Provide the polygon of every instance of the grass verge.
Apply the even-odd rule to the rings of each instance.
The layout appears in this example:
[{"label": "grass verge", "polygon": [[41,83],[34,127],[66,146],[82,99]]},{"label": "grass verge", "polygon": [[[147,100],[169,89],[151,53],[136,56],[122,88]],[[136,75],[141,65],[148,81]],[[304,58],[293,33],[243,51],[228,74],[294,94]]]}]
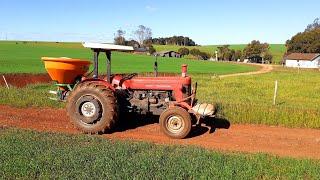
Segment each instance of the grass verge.
[{"label": "grass verge", "polygon": [[22,108],[31,107],[56,107],[54,108],[64,107],[64,103],[62,103],[55,101],[49,99],[48,97],[52,97],[55,95],[52,95],[48,94],[49,90],[55,90],[58,88],[52,84],[36,84],[34,85],[30,85],[26,87],[22,88],[10,87],[12,88],[8,89],[5,87],[0,87],[0,104],[13,106],[14,107]]},{"label": "grass verge", "polygon": [[302,160],[278,157],[262,154],[223,153],[187,146],[172,146],[156,145],[148,143],[109,140],[94,136],[78,135],[69,135],[50,133],[41,133],[30,131],[14,129],[5,129],[3,127],[0,131],[0,177],[7,179],[55,179],[59,178],[68,179],[123,179],[320,179],[320,162],[312,160]]},{"label": "grass verge", "polygon": [[[232,123],[260,124],[273,125],[279,125],[289,127],[320,128],[320,100],[319,96],[320,86],[317,85],[320,80],[320,75],[319,71],[311,70],[304,70],[299,72],[294,69],[276,68],[273,72],[265,74],[250,76],[243,76],[223,78],[221,79],[213,77],[201,75],[194,75],[193,80],[198,82],[198,93],[197,97],[202,101],[213,103],[217,103],[219,110],[219,114],[227,118]],[[276,105],[273,105],[274,85],[276,79],[279,82],[278,93],[276,101]]]}]

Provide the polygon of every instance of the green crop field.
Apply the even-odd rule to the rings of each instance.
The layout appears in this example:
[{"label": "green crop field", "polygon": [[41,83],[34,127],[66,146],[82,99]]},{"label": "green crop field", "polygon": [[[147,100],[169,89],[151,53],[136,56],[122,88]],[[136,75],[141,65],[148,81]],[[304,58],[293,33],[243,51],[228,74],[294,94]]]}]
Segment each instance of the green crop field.
[{"label": "green crop field", "polygon": [[[250,76],[243,76],[223,78],[221,79],[203,75],[194,75],[193,80],[198,82],[198,93],[197,97],[201,100],[217,104],[221,114],[233,123],[277,125],[293,127],[320,128],[320,100],[319,95],[320,87],[317,85],[320,80],[320,72],[317,70],[306,70],[298,71],[297,69],[283,68],[278,67],[273,72],[265,74]],[[274,86],[277,79],[279,85],[276,105],[273,105]]]},{"label": "green crop field", "polygon": [[[273,56],[275,62],[278,63],[281,61],[284,54],[286,52],[286,48],[284,44],[270,44],[270,51]],[[203,46],[187,46],[188,49],[198,48],[201,52],[202,51],[209,53],[209,54],[213,55],[219,45],[207,45]],[[154,45],[154,46],[157,51],[172,50],[176,51],[183,46],[167,45]],[[229,46],[230,49],[239,50],[243,50],[246,46],[246,44],[234,44]]]},{"label": "green crop field", "polygon": [[[37,42],[20,42],[0,41],[0,73],[45,73],[43,62],[41,61],[41,57],[45,56],[52,57],[68,57],[75,58],[92,59],[92,55],[91,50],[82,47],[80,43],[71,43]],[[257,68],[250,66],[226,63],[192,60],[172,58],[158,58],[159,72],[180,72],[180,68],[181,64],[189,64],[189,72],[194,73],[203,73],[226,74],[240,72],[254,71]],[[155,59],[154,57],[143,55],[135,55],[127,53],[114,52],[112,58],[112,70],[114,73],[153,72],[153,66]],[[100,72],[105,72],[105,55],[101,56],[99,66]]]},{"label": "green crop field", "polygon": [[156,145],[148,143],[114,140],[110,140],[95,136],[79,135],[69,135],[50,133],[43,133],[2,127],[0,130],[0,175],[1,179],[320,179],[320,162],[315,160],[303,160],[284,158],[262,154],[222,153],[189,146],[172,146]]}]

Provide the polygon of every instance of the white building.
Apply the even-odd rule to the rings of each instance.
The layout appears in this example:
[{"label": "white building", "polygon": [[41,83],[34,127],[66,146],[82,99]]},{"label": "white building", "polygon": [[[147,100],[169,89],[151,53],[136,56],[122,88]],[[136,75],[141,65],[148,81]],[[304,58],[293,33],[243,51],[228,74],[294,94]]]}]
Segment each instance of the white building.
[{"label": "white building", "polygon": [[320,54],[316,53],[292,53],[290,54],[284,58],[285,64],[285,66],[290,67],[307,68],[320,68]]}]

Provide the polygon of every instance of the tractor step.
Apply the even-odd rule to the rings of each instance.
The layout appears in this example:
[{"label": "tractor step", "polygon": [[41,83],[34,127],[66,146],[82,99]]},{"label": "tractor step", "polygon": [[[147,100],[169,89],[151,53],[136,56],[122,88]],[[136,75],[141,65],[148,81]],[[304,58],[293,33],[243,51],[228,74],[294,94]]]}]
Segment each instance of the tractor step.
[{"label": "tractor step", "polygon": [[51,97],[48,97],[50,100],[59,101],[59,99]]},{"label": "tractor step", "polygon": [[59,93],[57,91],[49,90],[49,93],[52,94],[57,95]]},{"label": "tractor step", "polygon": [[[58,95],[58,91],[49,90],[48,92],[51,94],[58,96],[56,95]],[[55,97],[48,97],[50,100],[59,101],[59,99]]]}]

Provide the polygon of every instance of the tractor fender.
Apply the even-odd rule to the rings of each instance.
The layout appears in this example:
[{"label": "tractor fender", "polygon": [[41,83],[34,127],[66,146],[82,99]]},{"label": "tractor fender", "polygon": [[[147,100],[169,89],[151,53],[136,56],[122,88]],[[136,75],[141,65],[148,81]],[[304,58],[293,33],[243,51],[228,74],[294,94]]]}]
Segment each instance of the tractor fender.
[{"label": "tractor fender", "polygon": [[96,82],[100,83],[105,86],[112,90],[113,91],[115,91],[115,89],[110,83],[105,80],[101,79],[97,79],[89,78],[91,79],[86,79],[80,82],[82,83],[91,81],[92,82]]}]

